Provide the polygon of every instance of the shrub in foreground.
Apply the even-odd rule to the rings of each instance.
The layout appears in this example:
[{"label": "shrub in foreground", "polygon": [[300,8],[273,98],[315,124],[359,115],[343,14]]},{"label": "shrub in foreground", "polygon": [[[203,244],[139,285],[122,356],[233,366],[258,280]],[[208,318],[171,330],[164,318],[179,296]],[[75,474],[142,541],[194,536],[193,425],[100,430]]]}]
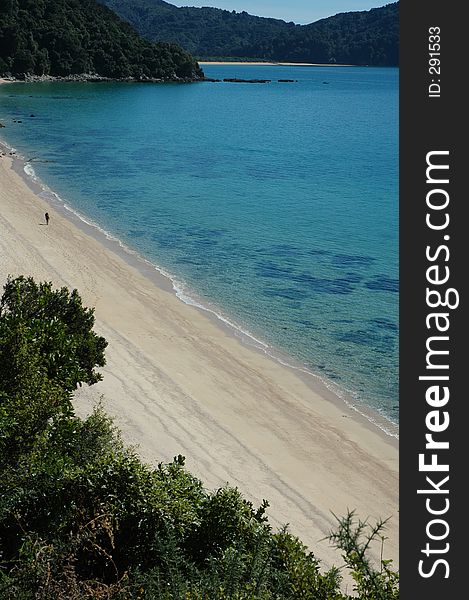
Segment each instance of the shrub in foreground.
[{"label": "shrub in foreground", "polygon": [[[200,481],[185,469],[183,456],[178,456],[170,463],[151,468],[121,442],[119,433],[99,406],[84,420],[73,414],[72,391],[81,382],[92,384],[100,377],[93,369],[104,362],[105,341],[93,332],[93,312],[83,308],[77,291],[53,290],[50,284],[36,284],[32,279],[9,279],[0,306],[0,490],[0,598],[7,600],[168,599],[195,600],[346,600],[352,597],[341,592],[341,571],[335,568],[323,572],[316,557],[286,528],[274,533],[266,517],[267,502],[256,508],[235,488],[225,487],[209,493]],[[398,577],[386,560],[376,570],[366,556],[370,543],[381,536],[384,522],[370,528],[350,515],[338,520],[337,530],[331,534],[331,541],[341,550],[345,563],[355,582],[354,597],[370,600],[398,599]]]}]

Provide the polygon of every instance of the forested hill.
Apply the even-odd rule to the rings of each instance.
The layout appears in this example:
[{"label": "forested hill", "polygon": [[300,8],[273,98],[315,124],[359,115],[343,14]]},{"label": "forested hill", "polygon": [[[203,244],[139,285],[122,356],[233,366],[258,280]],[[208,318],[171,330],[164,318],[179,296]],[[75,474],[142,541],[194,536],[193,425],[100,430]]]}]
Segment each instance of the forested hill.
[{"label": "forested hill", "polygon": [[195,60],[184,50],[175,44],[165,43],[153,43],[139,36],[130,25],[106,7],[91,0],[0,0],[0,75],[21,76],[25,74],[63,76],[78,74],[90,74],[113,78],[158,79],[167,80],[200,78],[202,73]]},{"label": "forested hill", "polygon": [[177,7],[162,0],[99,0],[131,23],[141,34],[149,39],[176,42],[200,59],[216,58],[233,59],[257,59],[279,61],[397,66],[399,59],[399,2],[367,11],[342,13],[307,25],[297,25],[280,20],[253,16],[245,12],[238,13],[214,8]]}]

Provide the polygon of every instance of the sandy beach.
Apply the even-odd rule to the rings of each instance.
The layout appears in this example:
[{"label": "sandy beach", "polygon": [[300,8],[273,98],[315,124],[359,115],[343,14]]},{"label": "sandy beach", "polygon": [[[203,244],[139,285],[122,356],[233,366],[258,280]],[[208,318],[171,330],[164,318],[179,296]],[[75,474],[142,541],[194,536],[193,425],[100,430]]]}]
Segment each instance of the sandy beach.
[{"label": "sandy beach", "polygon": [[266,66],[312,66],[317,67],[354,66],[352,65],[341,64],[319,63],[305,63],[283,62],[270,62],[252,61],[254,62],[248,61],[198,61],[199,65],[243,65]]},{"label": "sandy beach", "polygon": [[[353,508],[361,519],[390,518],[384,555],[398,561],[398,443],[334,398],[315,378],[300,377],[294,369],[286,368],[241,340],[202,311],[180,301],[173,292],[170,282],[148,265],[120,251],[119,246],[73,216],[46,203],[21,177],[22,163],[7,154],[0,158],[0,279],[21,274],[78,289],[86,305],[96,307],[96,330],[109,341],[103,382],[77,392],[75,404],[78,414],[86,415],[103,394],[105,410],[114,417],[127,442],[137,447],[144,460],[153,464],[184,454],[188,468],[203,480],[206,487],[213,490],[227,483],[237,487],[258,506],[265,497],[271,503],[268,513],[274,529],[288,522],[292,531],[306,542],[325,566],[342,563],[339,554],[323,540],[335,523],[332,513],[340,515]],[[45,226],[44,212],[50,213],[50,225]],[[381,550],[375,547],[375,559]]]}]

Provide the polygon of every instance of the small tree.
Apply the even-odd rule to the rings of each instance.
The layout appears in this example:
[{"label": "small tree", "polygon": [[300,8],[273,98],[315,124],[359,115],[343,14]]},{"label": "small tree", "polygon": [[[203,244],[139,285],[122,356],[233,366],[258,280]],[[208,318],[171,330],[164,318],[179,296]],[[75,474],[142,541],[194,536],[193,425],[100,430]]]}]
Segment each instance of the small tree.
[{"label": "small tree", "polygon": [[[27,336],[31,351],[40,355],[42,365],[46,370],[48,378],[70,392],[85,383],[91,385],[101,380],[102,376],[94,369],[105,365],[104,351],[107,345],[106,339],[94,333],[94,309],[85,308],[76,289],[71,292],[65,287],[54,291],[50,282],[35,283],[34,278],[21,276],[15,279],[9,278],[4,288],[4,292],[0,302],[0,331],[4,331],[0,341],[0,352],[5,356],[14,357],[16,352],[15,335],[11,335],[12,331],[23,328],[23,335]],[[0,390],[3,382],[11,382],[15,380],[10,371],[12,360],[6,362],[2,360],[0,366]]]},{"label": "small tree", "polygon": [[50,283],[36,284],[32,278],[18,277],[7,281],[0,303],[0,464],[9,464],[35,444],[36,437],[46,429],[50,420],[65,414],[72,414],[71,394],[83,381],[91,385],[101,379],[101,375],[95,371],[95,367],[105,365],[104,352],[107,342],[92,331],[94,320],[93,311],[82,306],[81,300],[76,290],[70,293],[66,288],[53,291]]},{"label": "small tree", "polygon": [[368,556],[368,551],[371,544],[380,540],[382,547],[386,538],[383,534],[387,521],[379,520],[373,525],[361,520],[356,521],[354,511],[349,511],[345,517],[340,518],[336,517],[338,524],[338,528],[330,534],[329,539],[335,547],[341,550],[343,558],[348,569],[355,582],[354,590],[359,598],[365,600],[399,600],[399,574],[391,569],[392,560],[381,560],[378,569],[373,566]]}]

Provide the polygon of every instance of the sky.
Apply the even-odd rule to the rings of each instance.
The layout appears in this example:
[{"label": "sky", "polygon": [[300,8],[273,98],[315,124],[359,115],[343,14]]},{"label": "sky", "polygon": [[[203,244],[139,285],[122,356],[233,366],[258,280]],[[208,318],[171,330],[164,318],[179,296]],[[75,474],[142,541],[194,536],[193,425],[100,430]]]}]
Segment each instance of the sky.
[{"label": "sky", "polygon": [[210,6],[228,10],[245,11],[254,15],[272,17],[303,24],[310,23],[341,12],[367,10],[388,4],[394,0],[187,0],[183,1],[177,0],[166,0],[170,3],[179,6]]}]

